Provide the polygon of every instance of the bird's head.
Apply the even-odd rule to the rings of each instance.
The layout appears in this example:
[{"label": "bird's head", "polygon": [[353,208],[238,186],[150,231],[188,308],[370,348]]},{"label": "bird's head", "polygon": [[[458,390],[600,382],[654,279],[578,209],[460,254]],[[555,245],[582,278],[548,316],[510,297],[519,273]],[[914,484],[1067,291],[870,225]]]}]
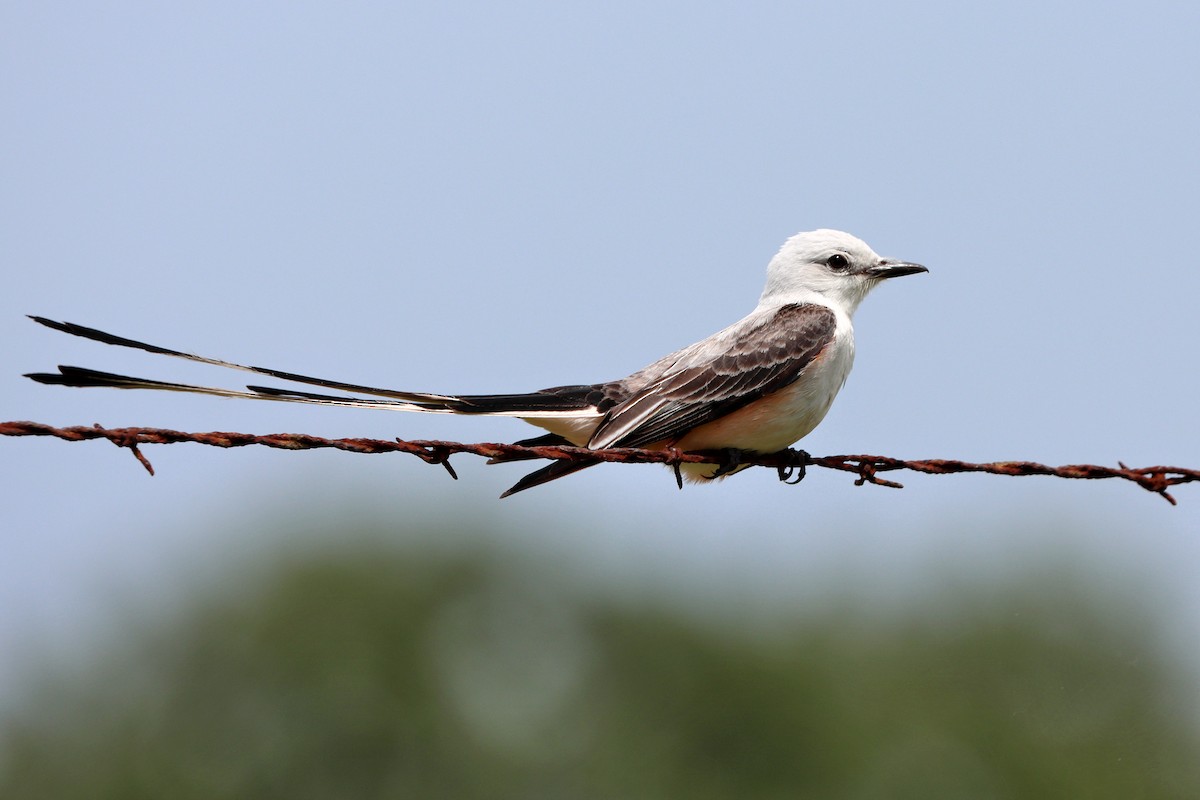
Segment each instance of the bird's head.
[{"label": "bird's head", "polygon": [[927,271],[923,265],[878,256],[863,240],[841,231],[822,229],[798,234],[788,239],[768,265],[766,285],[760,303],[782,304],[822,299],[851,315],[870,289],[885,279]]}]

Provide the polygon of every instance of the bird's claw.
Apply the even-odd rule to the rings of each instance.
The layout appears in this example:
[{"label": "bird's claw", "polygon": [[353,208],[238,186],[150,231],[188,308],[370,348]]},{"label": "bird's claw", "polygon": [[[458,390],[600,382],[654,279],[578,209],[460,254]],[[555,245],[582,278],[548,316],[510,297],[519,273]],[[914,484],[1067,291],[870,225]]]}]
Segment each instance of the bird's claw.
[{"label": "bird's claw", "polygon": [[725,448],[721,450],[721,460],[718,462],[717,469],[709,478],[716,479],[732,474],[741,468],[745,451],[737,448]]},{"label": "bird's claw", "polygon": [[788,448],[790,456],[789,463],[778,465],[777,470],[780,481],[788,485],[796,485],[806,477],[806,471],[810,456],[806,451]]}]

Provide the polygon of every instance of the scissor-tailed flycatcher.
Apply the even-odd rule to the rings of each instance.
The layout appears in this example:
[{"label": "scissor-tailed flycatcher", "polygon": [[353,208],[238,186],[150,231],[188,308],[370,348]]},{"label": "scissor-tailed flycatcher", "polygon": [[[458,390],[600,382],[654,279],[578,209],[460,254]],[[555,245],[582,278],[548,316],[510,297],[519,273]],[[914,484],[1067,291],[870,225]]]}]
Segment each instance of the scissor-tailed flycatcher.
[{"label": "scissor-tailed flycatcher", "polygon": [[[676,448],[686,451],[727,449],[776,453],[804,437],[820,423],[851,370],[854,353],[852,314],[869,291],[882,280],[927,271],[922,265],[879,257],[865,242],[840,231],[818,230],[790,237],[768,265],[766,286],[756,308],[742,320],[709,337],[665,357],[623,379],[603,383],[554,387],[526,394],[448,395],[382,389],[211,359],[116,336],[90,328],[36,317],[31,319],[56,330],[107,343],[265,375],[284,380],[387,399],[374,399],[256,386],[233,390],[150,380],[61,365],[58,372],[26,375],[37,382],[70,386],[168,390],[241,398],[436,413],[498,415],[518,418],[551,432],[522,444],[570,444],[596,449],[613,447]],[[522,478],[503,497],[588,467],[588,463],[557,461]],[[712,479],[739,470],[728,465],[686,463],[680,468],[691,479]]]}]

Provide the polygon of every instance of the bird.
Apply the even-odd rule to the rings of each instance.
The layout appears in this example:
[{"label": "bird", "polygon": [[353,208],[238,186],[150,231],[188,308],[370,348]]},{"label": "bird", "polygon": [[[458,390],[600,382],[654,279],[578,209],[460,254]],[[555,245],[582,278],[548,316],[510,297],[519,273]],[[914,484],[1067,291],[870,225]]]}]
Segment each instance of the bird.
[{"label": "bird", "polygon": [[[251,399],[418,412],[516,417],[548,432],[517,445],[572,445],[591,449],[634,448],[763,453],[782,451],[805,437],[822,421],[851,371],[855,349],[852,318],[862,300],[877,284],[893,278],[929,271],[923,264],[878,256],[863,240],[839,230],[819,229],[790,236],[768,264],[765,286],[756,307],[742,319],[702,340],[672,353],[623,378],[599,383],[557,386],[528,393],[456,395],[376,388],[210,358],[122,337],[92,328],[30,315],[35,322],[62,332],[101,342],[352,394],[330,394],[256,385],[237,390],[151,380],[61,364],[53,373],[30,373],[25,376],[40,383],[64,386],[162,390]],[[592,466],[598,462],[558,460],[523,477],[500,497],[506,497]],[[676,468],[690,481],[713,481],[744,469],[734,457],[726,463],[683,463]]]}]

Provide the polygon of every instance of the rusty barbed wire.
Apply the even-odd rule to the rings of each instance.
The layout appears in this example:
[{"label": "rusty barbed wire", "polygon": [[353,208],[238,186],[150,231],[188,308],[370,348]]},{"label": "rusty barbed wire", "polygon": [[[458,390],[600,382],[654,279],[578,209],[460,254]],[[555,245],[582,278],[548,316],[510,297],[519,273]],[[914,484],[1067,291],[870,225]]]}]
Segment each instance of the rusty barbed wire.
[{"label": "rusty barbed wire", "polygon": [[568,446],[535,446],[499,443],[464,443],[433,440],[382,440],[362,438],[330,439],[306,434],[284,433],[261,435],[231,432],[190,433],[167,429],[134,427],[109,429],[99,425],[62,427],[27,421],[0,422],[0,436],[50,436],[69,441],[104,439],[129,450],[152,476],[154,468],[138,447],[144,444],[168,444],[186,442],[226,448],[255,445],[290,450],[330,448],[349,452],[373,454],[400,452],[413,455],[430,464],[441,464],[454,479],[458,478],[448,458],[459,453],[487,457],[491,463],[530,459],[550,459],[576,462],[659,463],[675,467],[677,481],[681,487],[680,463],[712,463],[770,467],[777,470],[781,481],[797,484],[811,465],[856,474],[856,486],[867,483],[901,489],[903,485],[879,474],[905,470],[928,474],[981,473],[1014,476],[1040,475],[1071,479],[1125,479],[1177,505],[1168,488],[1200,480],[1200,470],[1168,466],[1131,468],[1120,462],[1118,467],[1084,464],[1050,466],[1026,460],[976,463],[952,459],[909,460],[867,454],[815,456],[798,449],[766,454],[728,451],[683,452],[673,449],[614,448],[599,450]]}]

